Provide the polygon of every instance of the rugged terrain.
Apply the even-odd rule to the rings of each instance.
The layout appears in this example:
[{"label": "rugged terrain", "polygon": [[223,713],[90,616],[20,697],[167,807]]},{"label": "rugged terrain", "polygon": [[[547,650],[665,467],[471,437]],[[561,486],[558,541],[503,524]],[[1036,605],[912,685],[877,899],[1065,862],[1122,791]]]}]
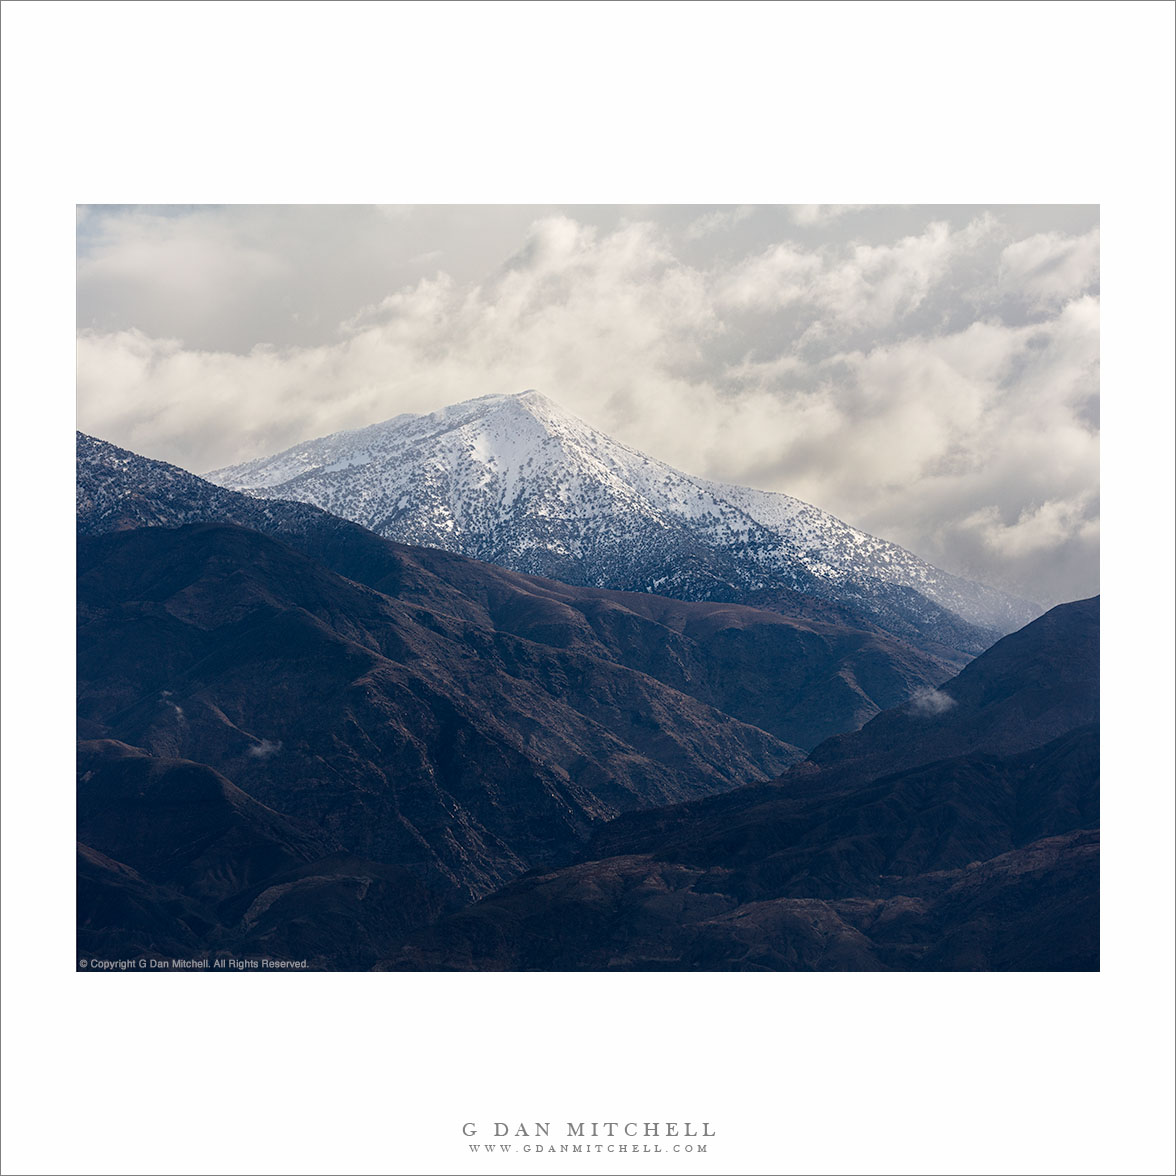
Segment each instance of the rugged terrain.
[{"label": "rugged terrain", "polygon": [[589,649],[555,648],[499,628],[460,593],[447,593],[451,609],[426,608],[346,580],[276,540],[242,528],[204,523],[178,529],[146,528],[84,542],[79,550],[78,708],[84,730],[160,756],[209,765],[253,797],[363,856],[416,867],[427,880],[481,894],[521,871],[565,853],[599,823],[628,808],[701,796],[774,773],[802,754],[784,741]]},{"label": "rugged terrain", "polygon": [[435,549],[401,545],[307,503],[252,498],[80,434],[78,440],[78,936],[81,955],[306,958],[314,968],[392,968],[1097,967],[1097,603],[1058,608],[973,660],[925,636],[910,644],[851,604],[780,588],[767,608],[569,585]]},{"label": "rugged terrain", "polygon": [[[522,575],[446,552],[395,544],[309,505],[252,499],[79,434],[78,594],[79,838],[83,845],[84,931],[92,942],[143,943],[133,912],[157,928],[167,911],[178,922],[159,941],[229,948],[246,940],[244,898],[252,893],[272,920],[313,894],[323,913],[349,908],[363,928],[377,893],[412,895],[400,924],[381,915],[371,936],[345,946],[347,964],[374,959],[378,935],[492,891],[527,870],[570,861],[594,830],[623,811],[706,796],[776,774],[817,743],[950,676],[963,659],[911,647],[876,627],[854,628],[820,607],[791,616],[775,611],[578,587]],[[185,826],[160,817],[178,788],[191,800]],[[176,872],[178,844],[220,846]],[[334,959],[329,941],[311,955]]]},{"label": "rugged terrain", "polygon": [[1098,599],[1059,607],[978,658],[934,696],[882,713],[862,730],[818,746],[809,760],[772,782],[694,803],[622,817],[599,832],[582,862],[556,872],[539,872],[419,933],[383,967],[572,970],[1097,970],[1099,957],[1099,876]]}]

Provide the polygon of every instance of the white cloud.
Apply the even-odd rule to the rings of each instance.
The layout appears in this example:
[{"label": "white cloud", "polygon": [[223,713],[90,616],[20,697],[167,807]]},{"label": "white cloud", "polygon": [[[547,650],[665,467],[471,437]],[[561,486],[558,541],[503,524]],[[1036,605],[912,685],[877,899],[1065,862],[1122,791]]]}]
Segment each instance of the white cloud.
[{"label": "white cloud", "polygon": [[268,739],[263,739],[251,745],[246,750],[246,755],[252,758],[263,760],[269,759],[280,751],[282,747],[282,740],[272,741]]},{"label": "white cloud", "polygon": [[816,297],[816,285],[825,271],[825,263],[818,253],[804,250],[790,241],[775,246],[759,256],[746,260],[721,279],[718,291],[720,302],[727,306],[741,309],[750,308],[775,309],[793,304],[808,296]]},{"label": "white cloud", "polygon": [[800,226],[814,226],[826,224],[845,215],[869,207],[861,204],[806,204],[789,206],[789,213],[793,222]]},{"label": "white cloud", "polygon": [[754,206],[744,205],[731,209],[720,209],[700,216],[688,224],[684,232],[687,239],[696,240],[710,235],[728,230],[750,217],[755,211]]},{"label": "white cloud", "polygon": [[1005,524],[997,507],[986,506],[962,521],[962,527],[976,529],[983,543],[995,553],[1016,556],[1034,554],[1057,547],[1060,542],[1075,534],[1084,538],[1098,538],[1098,520],[1087,515],[1093,495],[1079,495],[1072,499],[1051,499],[1036,505],[1022,508],[1014,522]]},{"label": "white cloud", "polygon": [[1100,230],[1096,228],[1081,236],[1067,236],[1054,232],[1040,233],[1008,245],[1002,252],[1000,278],[1002,287],[1039,308],[1053,307],[1075,298],[1087,291],[1097,282],[1099,270]]},{"label": "white cloud", "polygon": [[925,717],[937,717],[946,713],[957,705],[956,700],[944,692],[934,688],[925,688],[914,695],[910,701],[909,708],[912,713]]},{"label": "white cloud", "polygon": [[719,289],[720,300],[729,307],[769,312],[796,306],[803,308],[801,342],[845,336],[856,330],[886,328],[917,310],[960,257],[973,252],[995,232],[996,221],[983,216],[954,232],[944,221],[930,223],[921,234],[886,244],[851,243],[837,248],[809,249],[787,241],[739,264],[726,276]]},{"label": "white cloud", "polygon": [[[989,320],[941,337],[916,336],[863,351],[836,353],[817,361],[741,365],[739,386],[772,393],[780,403],[780,423],[773,433],[776,454],[741,472],[752,481],[798,494],[868,529],[900,542],[938,564],[1046,601],[1092,593],[1097,585],[1097,531],[1098,433],[1087,412],[1098,387],[1098,300],[1091,297],[1072,304],[1048,323],[1010,326]],[[1025,528],[1043,509],[1054,530]],[[1044,540],[1034,547],[1026,541],[1031,532]]]}]

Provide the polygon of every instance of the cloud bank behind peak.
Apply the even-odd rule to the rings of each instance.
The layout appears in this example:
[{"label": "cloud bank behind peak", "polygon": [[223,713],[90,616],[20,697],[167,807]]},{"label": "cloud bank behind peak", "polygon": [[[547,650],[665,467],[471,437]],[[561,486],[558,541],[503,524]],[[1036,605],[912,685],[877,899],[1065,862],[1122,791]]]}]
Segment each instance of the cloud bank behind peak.
[{"label": "cloud bank behind peak", "polygon": [[1048,604],[1097,592],[1099,323],[1097,209],[882,208],[847,206],[612,208],[100,208],[79,214],[78,427],[128,448],[199,471],[278,451],[304,439],[482,395],[537,388],[597,427],[692,474],[796,494],[945,568]]}]

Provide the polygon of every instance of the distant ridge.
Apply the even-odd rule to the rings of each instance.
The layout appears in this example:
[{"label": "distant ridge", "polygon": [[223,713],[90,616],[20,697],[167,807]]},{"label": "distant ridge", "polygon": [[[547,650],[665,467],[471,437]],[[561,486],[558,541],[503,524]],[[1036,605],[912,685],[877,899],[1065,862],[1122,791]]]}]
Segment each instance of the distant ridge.
[{"label": "distant ridge", "polygon": [[1025,601],[941,571],[894,544],[875,538],[789,495],[721,484],[683,473],[600,433],[533,389],[516,395],[484,396],[425,415],[403,414],[378,424],[311,440],[269,457],[211,472],[210,481],[255,495],[311,503],[398,541],[439,548],[573,584],[653,592],[688,600],[717,600],[772,605],[774,593],[801,593],[853,607],[899,636],[921,638],[975,654],[1042,611]]}]

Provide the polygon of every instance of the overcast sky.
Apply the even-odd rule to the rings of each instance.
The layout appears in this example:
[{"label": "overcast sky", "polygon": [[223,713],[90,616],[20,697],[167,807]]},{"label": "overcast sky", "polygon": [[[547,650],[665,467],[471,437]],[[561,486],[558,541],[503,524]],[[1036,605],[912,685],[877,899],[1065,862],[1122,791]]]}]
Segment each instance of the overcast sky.
[{"label": "overcast sky", "polygon": [[1099,218],[1097,206],[825,206],[742,207],[308,206],[90,207],[78,211],[78,417],[81,430],[197,472],[277,451],[301,440],[482,395],[536,388],[603,431],[693,474],[795,495],[951,570],[1050,604],[1098,591]]}]

